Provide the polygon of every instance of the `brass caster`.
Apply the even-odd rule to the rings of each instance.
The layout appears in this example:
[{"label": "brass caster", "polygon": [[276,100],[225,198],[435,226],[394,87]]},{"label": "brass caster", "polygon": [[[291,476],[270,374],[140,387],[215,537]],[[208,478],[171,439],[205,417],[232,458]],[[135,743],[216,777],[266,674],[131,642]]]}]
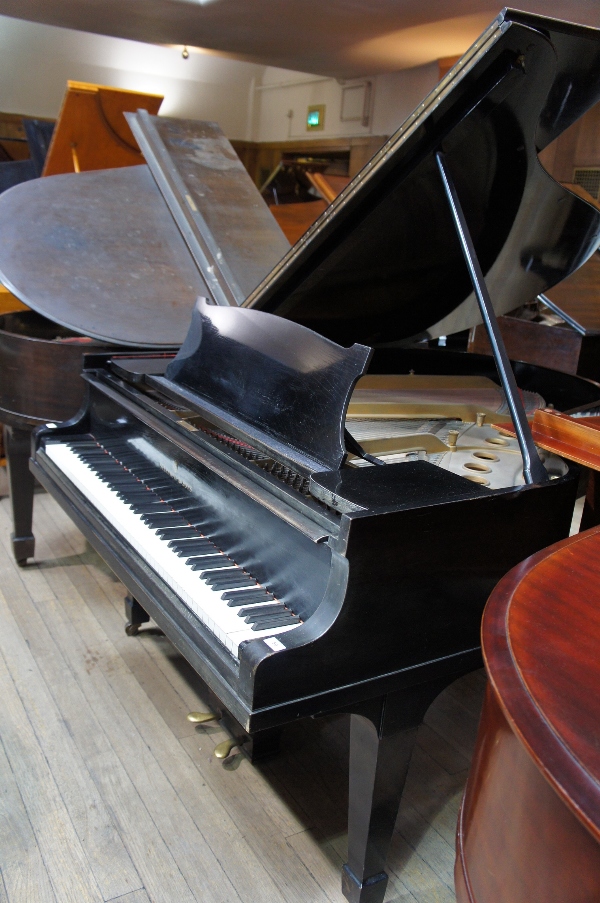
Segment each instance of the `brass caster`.
[{"label": "brass caster", "polygon": [[220,714],[209,712],[190,712],[187,716],[187,721],[196,725],[202,725],[207,723],[219,721],[221,717]]},{"label": "brass caster", "polygon": [[139,625],[128,622],[125,626],[125,631],[128,636],[136,636],[139,631]]},{"label": "brass caster", "polygon": [[233,748],[237,747],[237,742],[232,739],[227,739],[216,746],[214,750],[214,754],[215,758],[223,761],[228,758]]}]

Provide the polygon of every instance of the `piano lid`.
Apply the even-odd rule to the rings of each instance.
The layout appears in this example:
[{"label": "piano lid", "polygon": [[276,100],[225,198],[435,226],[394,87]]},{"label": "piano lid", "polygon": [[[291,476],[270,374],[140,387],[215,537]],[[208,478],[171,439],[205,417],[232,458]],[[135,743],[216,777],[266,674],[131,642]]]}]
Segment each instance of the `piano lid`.
[{"label": "piano lid", "polygon": [[229,142],[214,123],[158,118],[141,111],[128,119],[148,156],[150,165],[62,175],[35,180],[4,193],[0,199],[0,280],[25,304],[51,320],[102,341],[145,347],[171,347],[185,340],[195,299],[201,294],[220,304],[239,304],[290,247]]},{"label": "piano lid", "polygon": [[600,243],[600,212],[555,182],[540,165],[537,153],[600,98],[600,31],[515,11],[505,10],[433,91],[243,304],[294,320],[344,345],[399,342],[456,332],[481,321],[436,162],[436,152],[441,151],[455,183],[496,312],[500,315],[534,298],[580,266]]}]

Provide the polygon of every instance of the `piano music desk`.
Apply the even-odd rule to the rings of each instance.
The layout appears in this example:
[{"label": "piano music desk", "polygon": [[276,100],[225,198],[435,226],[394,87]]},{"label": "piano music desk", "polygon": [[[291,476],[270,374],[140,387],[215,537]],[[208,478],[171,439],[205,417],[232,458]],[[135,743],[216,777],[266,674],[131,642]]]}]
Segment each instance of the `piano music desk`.
[{"label": "piano music desk", "polygon": [[[9,501],[0,501],[0,693],[0,729],[6,754],[0,754],[0,784],[8,802],[12,829],[2,841],[2,868],[9,903],[29,895],[37,903],[56,901],[146,903],[150,900],[211,903],[343,903],[338,872],[345,859],[348,717],[303,720],[287,729],[280,757],[254,766],[240,755],[225,769],[211,755],[226,733],[217,725],[197,730],[185,720],[188,710],[208,708],[201,682],[168,641],[150,628],[131,639],[123,634],[123,589],[50,495],[39,494],[34,498],[40,563],[18,569],[11,552]],[[388,861],[390,876],[387,901],[453,903],[454,826],[477,727],[483,684],[481,671],[454,683],[433,705],[420,732]]]}]

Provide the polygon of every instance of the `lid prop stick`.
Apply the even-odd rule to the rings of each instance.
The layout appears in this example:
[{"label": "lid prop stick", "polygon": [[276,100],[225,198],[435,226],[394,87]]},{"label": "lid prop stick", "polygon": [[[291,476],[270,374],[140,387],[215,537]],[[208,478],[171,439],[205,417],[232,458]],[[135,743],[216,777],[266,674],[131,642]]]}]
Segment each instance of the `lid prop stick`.
[{"label": "lid prop stick", "polygon": [[456,231],[469,272],[470,277],[491,346],[502,387],[505,393],[523,460],[524,479],[527,484],[540,483],[548,481],[548,475],[536,449],[530,428],[498,324],[491,300],[456,188],[446,165],[444,155],[438,151],[436,159]]}]

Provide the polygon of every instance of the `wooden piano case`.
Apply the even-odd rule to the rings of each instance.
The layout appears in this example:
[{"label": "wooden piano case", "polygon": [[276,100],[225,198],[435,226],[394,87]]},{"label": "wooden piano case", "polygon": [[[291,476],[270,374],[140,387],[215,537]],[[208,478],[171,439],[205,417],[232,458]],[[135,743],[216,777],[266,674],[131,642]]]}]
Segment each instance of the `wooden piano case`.
[{"label": "wooden piano case", "polygon": [[489,680],[471,773],[461,809],[457,834],[456,890],[458,903],[596,903],[600,898],[600,669],[598,650],[600,639],[600,528],[594,528],[539,553],[512,570],[491,594],[483,619],[482,646]]}]

